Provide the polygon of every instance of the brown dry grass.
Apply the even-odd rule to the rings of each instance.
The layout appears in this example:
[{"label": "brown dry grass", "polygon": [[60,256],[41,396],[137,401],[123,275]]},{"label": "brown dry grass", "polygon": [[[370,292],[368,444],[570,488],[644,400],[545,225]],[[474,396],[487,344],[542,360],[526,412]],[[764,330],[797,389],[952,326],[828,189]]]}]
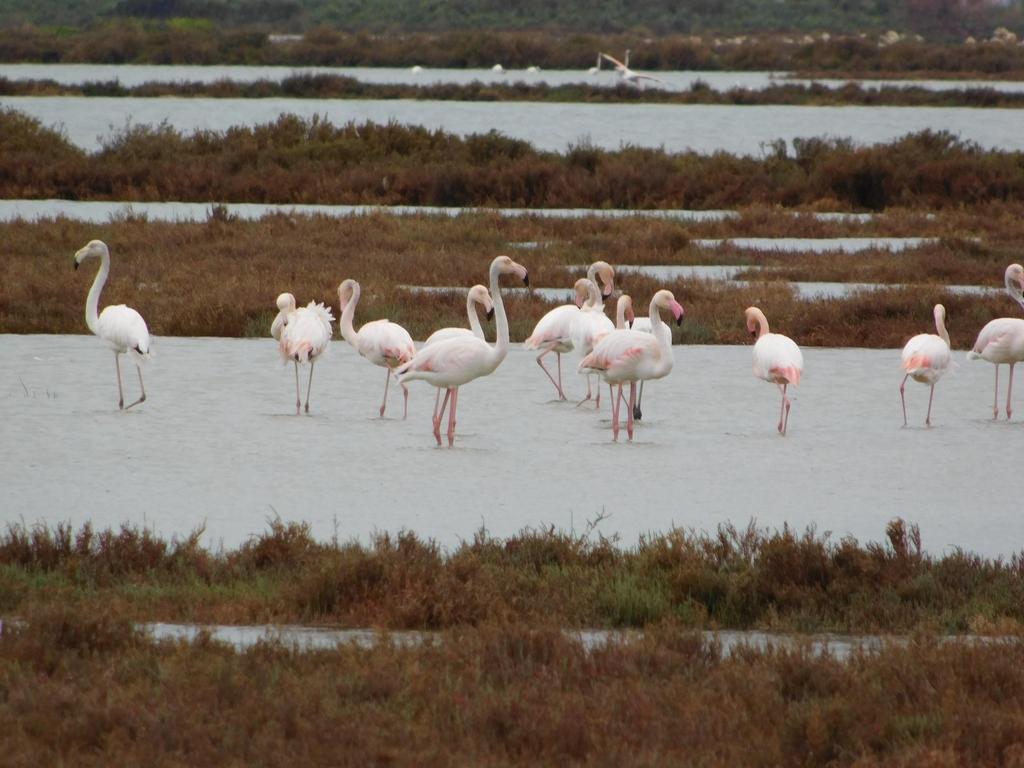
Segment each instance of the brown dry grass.
[{"label": "brown dry grass", "polygon": [[[758,282],[744,288],[696,280],[667,283],[687,309],[683,342],[744,343],[743,309],[754,302],[765,307],[776,324],[802,343],[813,345],[895,347],[928,325],[933,302],[945,302],[954,346],[964,348],[987,320],[1012,310],[1006,297],[952,296],[941,291],[946,283],[1000,286],[1005,265],[1018,258],[1024,235],[1019,207],[1005,206],[984,212],[959,211],[930,221],[910,212],[863,224],[844,224],[780,215],[774,209],[752,209],[737,221],[693,224],[656,220],[582,220],[510,219],[485,214],[444,217],[365,216],[337,220],[276,215],[255,222],[231,221],[217,215],[203,223],[163,223],[127,218],[98,226],[65,220],[0,224],[6,254],[0,265],[0,333],[84,333],[83,308],[93,269],[72,272],[72,254],[92,237],[105,240],[111,248],[114,267],[102,303],[126,303],[141,312],[156,335],[266,336],[279,292],[290,289],[302,303],[314,299],[336,304],[336,285],[347,276],[361,280],[364,294],[356,320],[388,316],[422,339],[438,327],[464,324],[464,297],[454,294],[412,300],[399,284],[465,286],[484,280],[492,256],[509,252],[530,269],[533,286],[565,287],[571,282],[564,266],[606,259],[615,264],[737,264],[778,268],[769,278],[922,284],[838,300],[802,302],[784,282]],[[764,254],[733,249],[701,249],[689,244],[693,237],[742,233],[784,235],[882,234],[888,231],[971,236],[984,233],[986,240],[979,244],[954,237],[898,255],[880,251],[852,255]],[[550,304],[536,296],[516,295],[508,299],[512,339],[521,342]],[[661,284],[639,276],[622,274],[619,283],[642,306]],[[537,249],[515,250],[510,243],[538,242]]]},{"label": "brown dry grass", "polygon": [[446,634],[437,643],[406,649],[383,643],[369,650],[352,647],[302,653],[268,641],[241,653],[204,639],[191,643],[150,643],[116,617],[61,607],[34,612],[24,627],[5,627],[0,639],[0,728],[4,734],[5,766],[70,765],[529,765],[958,766],[963,765],[1020,766],[1024,753],[1024,643],[1003,641],[983,645],[943,644],[927,637],[841,662],[804,649],[724,655],[716,648],[668,623],[629,643],[613,642],[588,652],[557,630],[494,625]]},{"label": "brown dry grass", "polygon": [[199,545],[200,531],[181,541],[168,541],[126,524],[118,531],[11,526],[0,537],[0,615],[23,615],[48,606],[78,606],[84,611],[108,612],[136,620],[247,623],[298,621],[402,629],[440,629],[500,622],[573,627],[643,627],[670,619],[690,626],[850,632],[930,630],[947,632],[1020,633],[1024,620],[1024,559],[989,560],[959,551],[932,557],[923,552],[919,530],[898,520],[887,526],[885,542],[861,544],[850,538],[835,541],[810,529],[802,533],[723,526],[711,534],[676,530],[644,537],[630,549],[593,533],[571,534],[546,529],[525,531],[506,539],[494,539],[482,531],[450,552],[409,532],[377,536],[371,544],[314,541],[307,525],[272,520],[265,532],[233,551],[211,551]]},{"label": "brown dry grass", "polygon": [[214,132],[180,133],[168,126],[133,126],[107,138],[101,150],[88,155],[70,144],[65,137],[14,110],[0,110],[0,195],[7,198],[36,198],[306,203],[365,203],[461,206],[643,208],[731,208],[762,204],[837,210],[947,209],[1024,200],[1024,152],[984,150],[947,133],[921,132],[884,145],[857,147],[848,140],[797,139],[791,149],[782,140],[767,146],[760,158],[627,147],[611,152],[580,143],[563,154],[543,151],[495,132],[463,138],[418,127],[370,124],[335,126],[322,119],[283,115],[273,123]]}]

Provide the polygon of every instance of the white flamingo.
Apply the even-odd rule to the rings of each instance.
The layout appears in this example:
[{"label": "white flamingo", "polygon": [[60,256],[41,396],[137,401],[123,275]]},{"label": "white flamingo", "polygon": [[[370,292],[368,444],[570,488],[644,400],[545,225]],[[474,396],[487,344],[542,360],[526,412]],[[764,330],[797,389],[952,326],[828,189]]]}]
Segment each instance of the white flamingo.
[{"label": "white flamingo", "polygon": [[620,61],[606,53],[600,53],[598,59],[598,68],[600,68],[601,59],[606,60],[614,65],[615,71],[619,73],[622,82],[640,88],[644,87],[642,81],[648,80],[666,85],[665,81],[650,75],[641,74],[629,68],[628,64],[630,52],[628,48],[625,53],[624,61]]},{"label": "white flamingo", "polygon": [[[392,370],[409,361],[415,353],[414,343],[410,335],[403,327],[386,319],[376,320],[363,324],[358,333],[353,326],[354,312],[360,296],[361,290],[359,283],[351,279],[346,279],[338,286],[339,306],[341,312],[340,325],[342,336],[348,342],[365,358],[374,364],[388,369],[382,404],[379,411],[382,419],[386,409],[387,396]],[[408,388],[403,384],[404,405],[403,419],[407,417],[408,397]]]},{"label": "white flamingo", "polygon": [[[585,302],[581,302],[581,287],[582,283],[578,280],[574,287],[576,298],[576,304],[562,305],[551,310],[540,319],[523,345],[526,350],[542,350],[535,360],[556,388],[560,400],[566,400],[562,385],[561,366],[561,355],[573,351],[573,337],[574,324]],[[586,279],[595,284],[599,277],[604,287],[598,301],[603,312],[603,297],[610,296],[614,288],[614,269],[604,261],[597,261],[589,266]],[[557,381],[543,363],[543,358],[552,352],[556,354],[558,373]],[[589,296],[589,292],[585,292],[582,296]]]},{"label": "white flamingo", "polygon": [[[571,337],[573,348],[580,351],[581,355],[585,356],[591,352],[598,341],[617,327],[604,313],[604,304],[597,285],[589,279],[582,279],[583,286],[587,292],[587,298],[573,320]],[[577,407],[592,399],[591,374],[586,375],[588,388],[585,398],[578,403]],[[595,406],[599,409],[601,390],[599,382]]]},{"label": "white flamingo", "polygon": [[756,339],[753,350],[753,369],[755,376],[778,386],[782,396],[778,429],[781,436],[786,434],[791,403],[786,394],[788,385],[798,385],[801,379],[804,365],[801,351],[792,339],[784,335],[770,332],[767,319],[763,312],[756,307],[749,307],[745,311],[747,329]]},{"label": "white flamingo", "polygon": [[274,340],[279,341],[286,322],[289,315],[296,310],[296,301],[294,295],[286,292],[279,295],[276,300],[276,304],[278,308],[278,313],[272,323],[270,331],[271,335]]},{"label": "white flamingo", "polygon": [[[494,315],[493,303],[489,291],[485,286],[477,284],[472,287],[467,294],[466,307],[467,315],[470,328],[454,327],[446,327],[433,332],[425,341],[421,349],[439,341],[469,335],[485,341],[485,335],[475,306],[480,305],[489,321]],[[441,390],[438,387],[435,399],[434,411],[435,417],[439,402]]]},{"label": "white flamingo", "polygon": [[[114,352],[119,394],[119,409],[126,410],[146,401],[146,396],[140,363],[149,359],[151,339],[146,323],[137,311],[122,304],[106,306],[98,315],[98,300],[110,272],[110,256],[108,246],[100,240],[92,240],[75,253],[75,270],[86,258],[99,258],[101,263],[87,297],[85,311],[86,323],[90,331],[108,343]],[[119,361],[120,354],[131,354],[135,362],[139,379],[141,393],[139,398],[127,406],[124,405],[123,385]]]},{"label": "white flamingo", "polygon": [[497,338],[494,346],[474,336],[462,335],[441,341],[424,348],[410,361],[397,368],[396,374],[403,385],[407,381],[420,379],[435,387],[447,389],[443,403],[433,418],[433,431],[437,444],[441,445],[440,424],[450,399],[450,407],[447,434],[449,448],[454,442],[459,387],[475,379],[492,373],[507,355],[509,344],[509,327],[501,293],[500,277],[504,274],[515,274],[528,286],[528,271],[507,256],[498,256],[491,263],[489,273],[490,292],[493,299],[497,329]]},{"label": "white flamingo", "polygon": [[633,409],[635,405],[637,381],[662,378],[672,371],[674,361],[671,345],[671,331],[661,318],[658,310],[670,311],[679,325],[683,322],[684,310],[670,291],[663,289],[655,293],[648,308],[653,331],[649,334],[629,329],[617,329],[605,336],[579,364],[578,371],[597,373],[607,382],[618,386],[618,394],[611,397],[613,440],[617,441],[619,430],[619,418],[623,384],[629,381],[630,387],[626,428],[629,439],[633,438],[634,424]]},{"label": "white flamingo", "polygon": [[949,336],[944,323],[946,314],[943,304],[935,304],[933,313],[937,334],[918,334],[911,338],[903,348],[901,361],[905,374],[900,386],[900,392],[903,411],[904,426],[908,425],[905,398],[905,385],[908,378],[912,378],[916,381],[930,385],[930,392],[928,408],[925,425],[931,427],[930,416],[936,382],[946,373],[951,361]]},{"label": "white flamingo", "polygon": [[[309,363],[310,369],[305,406],[305,412],[309,413],[309,402],[315,362],[327,351],[332,335],[332,324],[334,319],[329,308],[321,303],[310,301],[306,307],[296,308],[293,294],[285,293],[278,297],[279,316],[280,322],[277,328],[278,333],[279,351],[283,360],[295,364],[296,396],[296,415],[300,414],[302,407],[300,396],[299,373],[299,365]],[[272,325],[272,336],[275,329]]]},{"label": "white flamingo", "polygon": [[[986,324],[980,332],[972,349],[967,355],[968,359],[983,359],[995,365],[995,388],[993,410],[993,418],[998,419],[998,398],[999,364],[1009,364],[1009,378],[1006,405],[1006,413],[1008,421],[1012,414],[1011,402],[1014,367],[1016,363],[1024,361],[1024,320],[1004,317],[993,320]],[[1019,264],[1011,264],[1005,272],[1004,281],[1007,293],[1024,308],[1024,268]]]}]

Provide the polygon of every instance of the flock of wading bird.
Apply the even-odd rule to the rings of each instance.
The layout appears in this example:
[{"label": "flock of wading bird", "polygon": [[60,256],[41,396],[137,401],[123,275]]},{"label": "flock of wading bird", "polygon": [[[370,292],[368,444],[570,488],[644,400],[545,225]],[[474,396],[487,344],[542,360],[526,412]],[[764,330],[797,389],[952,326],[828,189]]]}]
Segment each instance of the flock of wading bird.
[{"label": "flock of wading bird", "polygon": [[[629,383],[626,431],[633,438],[634,420],[642,417],[636,387],[646,381],[666,377],[673,367],[671,330],[661,317],[664,310],[681,326],[685,312],[669,290],[658,290],[650,301],[648,318],[635,317],[631,298],[623,293],[617,299],[615,324],[605,315],[604,302],[614,291],[614,269],[600,260],[574,285],[575,303],[554,308],[541,318],[523,347],[540,351],[536,361],[564,401],[560,355],[577,349],[583,356],[576,371],[587,376],[588,390],[582,404],[593,397],[590,377],[595,374],[609,384],[613,439],[618,440],[621,404],[627,402],[622,388]],[[441,446],[441,423],[448,410],[447,445],[454,444],[459,388],[477,378],[491,374],[508,354],[509,326],[502,299],[501,276],[510,274],[529,286],[527,269],[506,256],[497,256],[489,267],[489,288],[477,284],[467,292],[468,328],[446,327],[432,333],[417,351],[407,330],[385,318],[367,322],[356,331],[353,321],[360,294],[360,283],[348,278],[338,286],[341,334],[364,358],[388,371],[379,416],[384,417],[392,372],[404,392],[404,419],[408,409],[408,381],[423,380],[437,389],[433,414],[433,434]],[[147,400],[140,365],[150,354],[150,334],[140,313],[124,305],[111,305],[98,314],[98,298],[110,271],[110,253],[103,241],[92,240],[75,254],[75,269],[87,258],[98,258],[101,264],[87,297],[85,312],[88,328],[113,347],[119,387],[119,406],[123,411]],[[298,365],[310,365],[304,409],[308,413],[314,364],[327,350],[334,332],[331,309],[318,301],[299,308],[292,293],[281,293],[277,299],[278,313],[270,329],[284,361],[294,363],[296,380],[296,415],[302,410]],[[745,310],[746,329],[755,337],[752,368],[757,377],[778,386],[781,396],[778,432],[785,436],[791,404],[786,389],[800,383],[804,361],[799,347],[788,336],[770,332],[765,314],[755,306]],[[952,363],[943,305],[933,307],[937,334],[919,334],[910,339],[901,353],[905,375],[900,385],[905,427],[907,423],[904,388],[908,377],[931,386],[926,423],[929,427],[935,385]],[[1010,419],[1014,364],[1024,361],[1024,318],[998,318],[984,326],[967,358],[987,360],[995,365],[994,418],[998,418],[998,365],[1010,365],[1005,414]],[[119,356],[128,353],[135,359],[141,393],[138,399],[125,407]],[[1024,268],[1014,263],[1005,271],[1005,287],[1010,296],[1024,309]],[[477,307],[496,320],[496,343],[486,342]],[[557,376],[544,364],[545,356],[556,355]],[[600,408],[600,385],[594,403]]]}]

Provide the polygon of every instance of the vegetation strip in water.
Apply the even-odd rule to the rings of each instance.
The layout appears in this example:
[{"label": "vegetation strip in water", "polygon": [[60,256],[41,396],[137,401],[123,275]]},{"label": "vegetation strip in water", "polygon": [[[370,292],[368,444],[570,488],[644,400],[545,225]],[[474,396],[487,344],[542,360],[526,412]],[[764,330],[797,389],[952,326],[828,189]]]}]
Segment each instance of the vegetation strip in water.
[{"label": "vegetation strip in water", "polygon": [[762,157],[700,154],[628,147],[609,152],[581,142],[563,153],[545,152],[495,132],[465,137],[418,127],[367,123],[336,126],[325,120],[285,115],[269,124],[184,134],[168,126],[132,126],[111,134],[94,154],[81,150],[60,133],[19,112],[0,109],[0,196],[7,198],[43,198],[301,203],[586,208],[667,208],[722,209],[757,204],[818,207],[823,210],[879,211],[894,206],[934,210],[1024,199],[1024,152],[986,150],[946,133],[921,132],[887,144],[861,147],[842,139],[795,139],[792,149],[782,140],[766,146]]},{"label": "vegetation strip in water", "polygon": [[33,609],[20,626],[5,626],[0,636],[0,713],[6,762],[11,765],[101,764],[276,765],[475,765],[659,764],[808,765],[1009,764],[1024,748],[1024,644],[1006,641],[975,645],[938,642],[929,636],[841,660],[805,648],[725,654],[672,621],[656,625],[632,643],[613,642],[587,650],[555,628],[493,623],[447,632],[436,642],[407,648],[402,643],[301,652],[270,640],[241,652],[203,637],[191,642],[152,642],[112,610],[68,603]]},{"label": "vegetation strip in water", "polygon": [[599,50],[617,56],[630,49],[630,67],[642,71],[676,70],[821,72],[840,77],[847,73],[892,75],[902,73],[945,77],[1021,79],[1024,75],[1024,51],[1017,45],[994,42],[974,45],[906,40],[879,46],[877,36],[841,35],[809,38],[772,34],[745,37],[740,41],[708,35],[669,34],[653,36],[648,32],[613,34],[571,33],[538,29],[522,31],[445,31],[374,34],[350,32],[324,27],[309,30],[299,38],[275,43],[264,33],[248,29],[220,29],[212,25],[177,19],[163,22],[113,21],[74,30],[66,27],[8,26],[0,29],[0,62],[21,62],[279,65],[290,66],[332,66],[490,68],[498,62],[509,70],[537,66],[547,69],[585,70],[594,64]]},{"label": "vegetation strip in water", "polygon": [[154,98],[166,96],[232,98],[405,99],[483,102],[507,101],[605,104],[624,103],[736,105],[841,106],[874,106],[1012,108],[1024,108],[1024,92],[1004,92],[982,86],[937,90],[912,85],[871,87],[850,83],[833,88],[820,84],[777,84],[762,88],[734,87],[724,91],[714,89],[699,80],[686,90],[651,87],[642,90],[621,83],[613,87],[582,84],[551,85],[516,82],[498,84],[477,82],[469,84],[380,84],[363,82],[353,77],[325,74],[297,74],[280,80],[193,82],[150,82],[132,86],[124,86],[117,80],[91,81],[69,86],[48,79],[14,80],[0,76],[0,96],[76,96]]},{"label": "vegetation strip in water", "polygon": [[377,535],[371,544],[313,540],[307,525],[271,520],[268,530],[236,549],[212,551],[200,545],[202,530],[172,541],[127,524],[118,530],[10,525],[0,538],[0,614],[26,616],[48,607],[70,606],[138,621],[180,621],[210,623],[317,623],[398,629],[441,629],[498,622],[569,627],[647,627],[666,620],[693,627],[769,629],[779,631],[863,633],[917,631],[1017,635],[1024,617],[1024,560],[991,560],[957,550],[937,557],[923,552],[919,530],[896,519],[887,527],[885,543],[861,544],[850,538],[834,541],[826,534],[722,526],[712,534],[675,530],[648,535],[628,549],[590,529],[580,535],[549,529],[528,530],[503,540],[482,531],[450,552],[409,532]]},{"label": "vegetation strip in water", "polygon": [[[770,304],[774,319],[802,344],[827,346],[900,347],[912,333],[926,329],[936,300],[947,305],[953,348],[969,347],[978,328],[1009,310],[1005,295],[954,295],[943,292],[945,285],[981,285],[1000,289],[1006,265],[1017,259],[1024,236],[1024,218],[1020,206],[991,206],[982,211],[957,211],[930,220],[910,211],[859,224],[780,216],[771,208],[755,209],[732,221],[688,224],[662,220],[506,218],[484,214],[449,217],[376,215],[336,219],[278,214],[255,221],[236,221],[215,211],[207,222],[152,222],[129,216],[100,225],[68,220],[0,223],[0,238],[5,244],[0,299],[0,333],[85,333],[82,307],[92,277],[71,270],[73,253],[94,237],[109,243],[114,264],[103,302],[128,304],[142,313],[155,335],[267,337],[276,310],[274,297],[287,289],[304,303],[313,299],[337,306],[337,284],[346,277],[359,278],[364,288],[360,311],[367,317],[389,317],[421,340],[438,328],[466,323],[464,294],[455,292],[414,299],[398,285],[470,286],[481,281],[488,260],[524,241],[539,245],[517,256],[530,270],[534,286],[569,289],[575,275],[567,267],[610,258],[615,265],[730,264],[747,267],[748,286],[684,278],[660,280],[634,273],[621,273],[615,282],[643,307],[658,288],[668,287],[686,308],[687,320],[675,335],[677,343],[749,343],[741,313],[750,304]],[[690,245],[691,237],[749,232],[782,236],[878,233],[887,229],[899,233],[922,230],[945,239],[896,254],[881,250],[853,254],[769,253],[726,247],[705,250]],[[800,301],[786,280],[892,283],[894,288],[837,300]],[[507,296],[512,341],[522,341],[552,304],[537,295],[524,292]],[[976,232],[990,239],[977,243],[963,238]]]}]

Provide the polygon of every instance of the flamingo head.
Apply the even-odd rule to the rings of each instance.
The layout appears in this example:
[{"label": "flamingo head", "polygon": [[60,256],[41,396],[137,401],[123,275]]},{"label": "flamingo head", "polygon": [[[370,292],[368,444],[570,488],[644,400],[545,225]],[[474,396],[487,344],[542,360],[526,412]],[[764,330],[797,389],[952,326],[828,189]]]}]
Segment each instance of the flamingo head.
[{"label": "flamingo head", "polygon": [[768,327],[767,320],[763,312],[759,308],[751,306],[745,310],[746,327],[751,336],[756,339],[768,332]]},{"label": "flamingo head", "polygon": [[592,287],[596,293],[596,287],[592,281],[586,278],[579,278],[574,285],[574,301],[577,307],[582,308],[589,300]]},{"label": "flamingo head", "polygon": [[653,302],[657,308],[667,310],[671,312],[676,321],[677,326],[681,326],[683,322],[685,314],[682,306],[676,301],[672,292],[665,289],[657,291],[654,297]]},{"label": "flamingo head", "polygon": [[93,257],[100,258],[105,257],[109,257],[109,251],[107,246],[103,241],[93,239],[75,253],[75,267],[76,271],[80,265],[85,259]]},{"label": "flamingo head", "polygon": [[525,286],[529,287],[529,278],[527,269],[507,256],[502,255],[497,257],[492,261],[491,268],[492,273],[496,268],[499,274],[513,274],[519,277],[523,282]]},{"label": "flamingo head", "polygon": [[599,278],[601,282],[601,296],[607,298],[612,295],[614,288],[614,269],[607,262],[601,261],[596,261],[588,269],[587,277],[596,283]]},{"label": "flamingo head", "polygon": [[617,316],[621,316],[628,325],[631,329],[635,320],[635,314],[631,297],[625,293],[619,296],[617,303]]},{"label": "flamingo head", "polygon": [[276,306],[280,312],[288,312],[295,311],[296,307],[296,301],[293,294],[285,292],[279,295],[276,300]]},{"label": "flamingo head", "polygon": [[1014,263],[1007,268],[1005,275],[1005,281],[1006,289],[1019,304],[1024,308],[1024,268],[1020,264]]},{"label": "flamingo head", "polygon": [[472,301],[480,305],[484,309],[487,320],[493,319],[494,312],[494,308],[492,299],[488,290],[485,286],[478,284],[472,287],[469,292],[469,296]]},{"label": "flamingo head", "polygon": [[343,313],[349,302],[354,299],[357,300],[360,293],[360,286],[358,282],[352,279],[347,279],[341,282],[338,287],[339,303],[339,310]]},{"label": "flamingo head", "polygon": [[940,304],[935,304],[933,311],[933,315],[937,324],[941,324],[944,323],[946,316],[946,311],[944,305]]}]

